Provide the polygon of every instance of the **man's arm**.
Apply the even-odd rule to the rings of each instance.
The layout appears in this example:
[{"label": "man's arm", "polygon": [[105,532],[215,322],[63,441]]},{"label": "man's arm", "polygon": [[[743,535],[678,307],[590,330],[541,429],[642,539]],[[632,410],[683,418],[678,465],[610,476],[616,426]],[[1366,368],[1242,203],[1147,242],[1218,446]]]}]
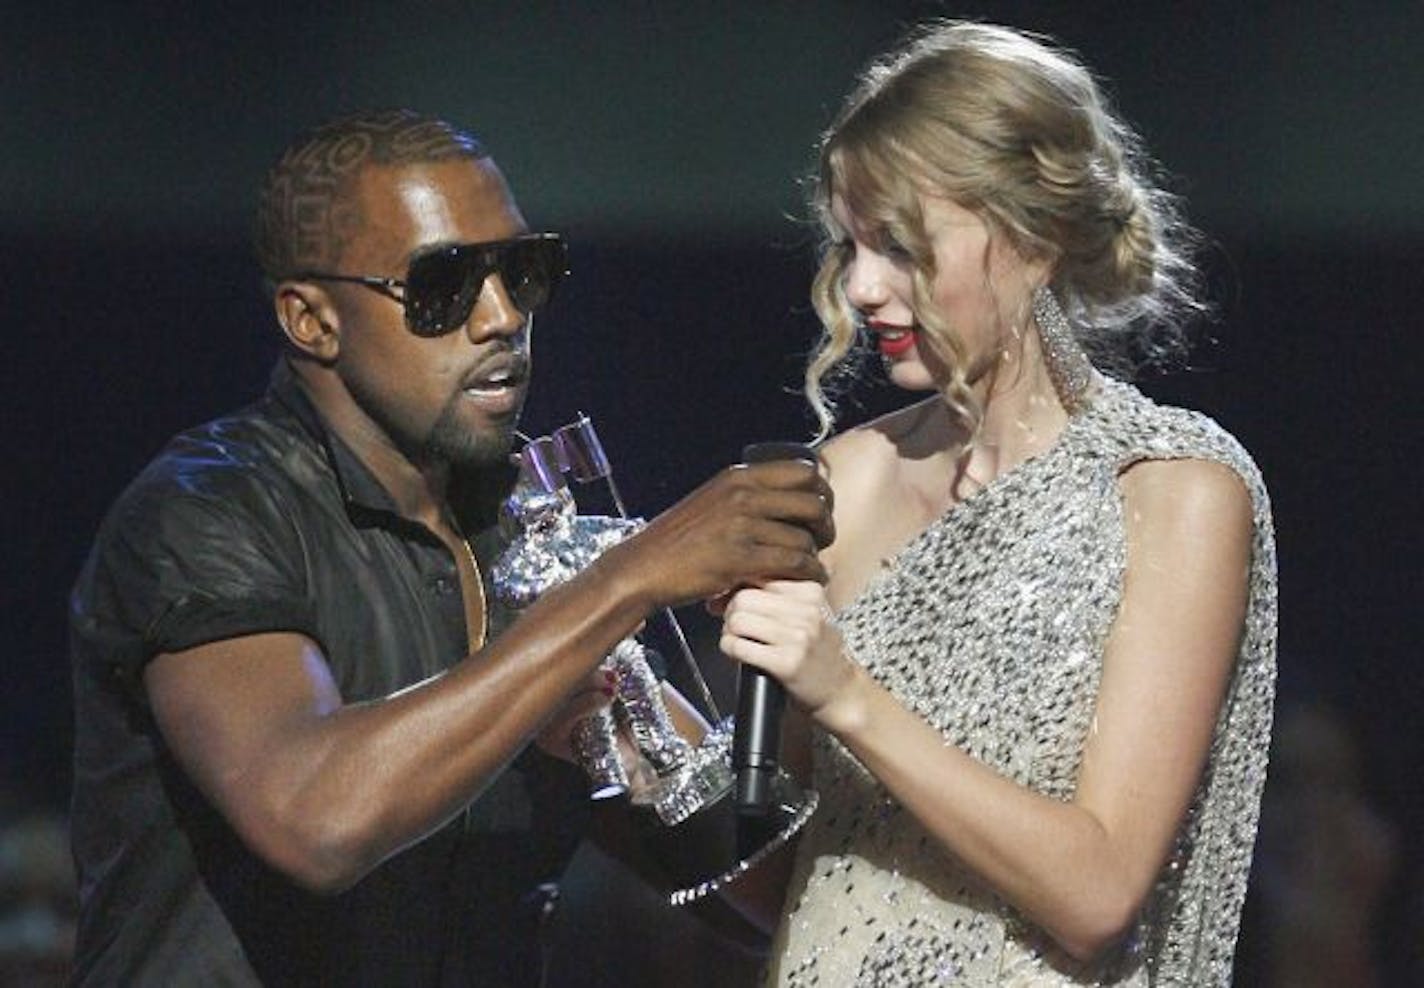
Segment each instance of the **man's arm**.
[{"label": "man's arm", "polygon": [[254,852],[304,886],[327,892],[347,888],[390,855],[427,835],[461,810],[586,683],[594,666],[656,608],[714,596],[740,584],[776,577],[824,580],[816,549],[829,540],[828,490],[806,464],[780,463],[728,469],[566,583],[547,591],[476,661],[461,662],[446,673],[378,702],[345,704],[317,645],[302,635],[287,633],[249,635],[158,656],[145,669],[145,683],[156,721],[179,762]]}]

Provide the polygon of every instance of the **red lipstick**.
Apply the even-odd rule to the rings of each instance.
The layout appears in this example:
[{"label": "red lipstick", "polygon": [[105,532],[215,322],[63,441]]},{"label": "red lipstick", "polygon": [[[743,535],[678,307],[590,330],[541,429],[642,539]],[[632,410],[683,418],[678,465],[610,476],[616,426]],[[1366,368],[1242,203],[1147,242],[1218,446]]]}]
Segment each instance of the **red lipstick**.
[{"label": "red lipstick", "polygon": [[867,325],[875,334],[878,349],[882,357],[893,358],[903,355],[915,346],[916,340],[916,333],[911,328],[872,324]]}]

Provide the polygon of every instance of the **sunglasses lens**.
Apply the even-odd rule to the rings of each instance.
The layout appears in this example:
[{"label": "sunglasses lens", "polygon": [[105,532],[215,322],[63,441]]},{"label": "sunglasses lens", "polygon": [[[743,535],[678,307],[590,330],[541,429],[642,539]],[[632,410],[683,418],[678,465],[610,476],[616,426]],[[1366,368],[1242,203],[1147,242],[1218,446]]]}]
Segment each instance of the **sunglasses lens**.
[{"label": "sunglasses lens", "polygon": [[499,269],[502,281],[516,307],[526,314],[539,309],[549,301],[558,282],[566,270],[566,250],[561,240],[546,237],[515,241],[504,254]]},{"label": "sunglasses lens", "polygon": [[421,255],[412,261],[407,275],[406,316],[411,331],[422,336],[437,336],[452,331],[467,322],[487,277],[497,271],[513,304],[526,315],[546,304],[566,269],[566,248],[559,236],[543,234],[494,243],[457,245]]},{"label": "sunglasses lens", "polygon": [[422,255],[411,262],[406,281],[406,318],[411,331],[422,336],[437,336],[453,330],[467,319],[483,279],[483,274],[477,281],[471,278],[469,258],[462,247],[449,247]]}]

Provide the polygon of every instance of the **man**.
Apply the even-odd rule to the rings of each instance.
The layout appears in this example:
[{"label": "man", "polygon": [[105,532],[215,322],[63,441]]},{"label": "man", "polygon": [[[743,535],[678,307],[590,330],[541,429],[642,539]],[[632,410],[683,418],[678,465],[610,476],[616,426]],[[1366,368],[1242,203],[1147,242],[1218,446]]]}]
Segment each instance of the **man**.
[{"label": "man", "polygon": [[83,896],[75,981],[87,984],[523,985],[535,978],[533,889],[562,870],[580,833],[586,790],[578,771],[530,742],[557,747],[573,718],[589,710],[590,681],[600,659],[657,608],[710,597],[770,577],[823,578],[814,552],[830,535],[824,484],[798,462],[730,468],[512,620],[489,595],[483,578],[501,547],[492,510],[510,482],[506,462],[529,376],[531,319],[564,269],[557,238],[530,234],[499,170],[474,137],[437,120],[399,111],[356,116],[320,128],[285,154],[269,174],[259,209],[257,247],[287,346],[267,395],[246,410],[178,436],[125,492],[107,518],[73,596],[72,627],[77,719],[74,839]]}]

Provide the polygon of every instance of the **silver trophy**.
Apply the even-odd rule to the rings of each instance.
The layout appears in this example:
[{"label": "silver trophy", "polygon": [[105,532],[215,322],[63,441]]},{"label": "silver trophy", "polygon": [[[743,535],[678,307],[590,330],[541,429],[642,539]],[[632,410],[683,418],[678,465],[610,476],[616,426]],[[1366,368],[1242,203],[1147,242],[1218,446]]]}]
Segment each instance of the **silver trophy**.
[{"label": "silver trophy", "polygon": [[[660,826],[646,830],[649,840],[667,845],[674,870],[685,872],[686,882],[669,896],[672,904],[687,904],[731,882],[800,830],[815,808],[816,793],[800,789],[788,775],[779,773],[773,785],[773,809],[757,826],[749,841],[746,821],[731,819],[735,777],[731,765],[732,719],[723,719],[674,614],[663,612],[715,725],[698,745],[678,734],[664,700],[662,686],[649,665],[645,646],[633,635],[621,641],[603,661],[614,691],[609,706],[577,723],[570,743],[590,782],[592,799],[629,795],[634,804],[651,808]],[[508,606],[519,611],[545,591],[571,578],[606,550],[641,529],[643,520],[628,517],[605,453],[589,418],[582,416],[548,436],[529,440],[518,456],[519,480],[504,506],[504,517],[516,533],[490,574],[495,593]],[[570,474],[581,483],[604,481],[620,516],[580,515],[567,479]],[[633,786],[619,753],[619,725],[625,729],[640,755],[641,784]],[[691,862],[672,835],[685,836],[695,830],[699,853]]]}]

